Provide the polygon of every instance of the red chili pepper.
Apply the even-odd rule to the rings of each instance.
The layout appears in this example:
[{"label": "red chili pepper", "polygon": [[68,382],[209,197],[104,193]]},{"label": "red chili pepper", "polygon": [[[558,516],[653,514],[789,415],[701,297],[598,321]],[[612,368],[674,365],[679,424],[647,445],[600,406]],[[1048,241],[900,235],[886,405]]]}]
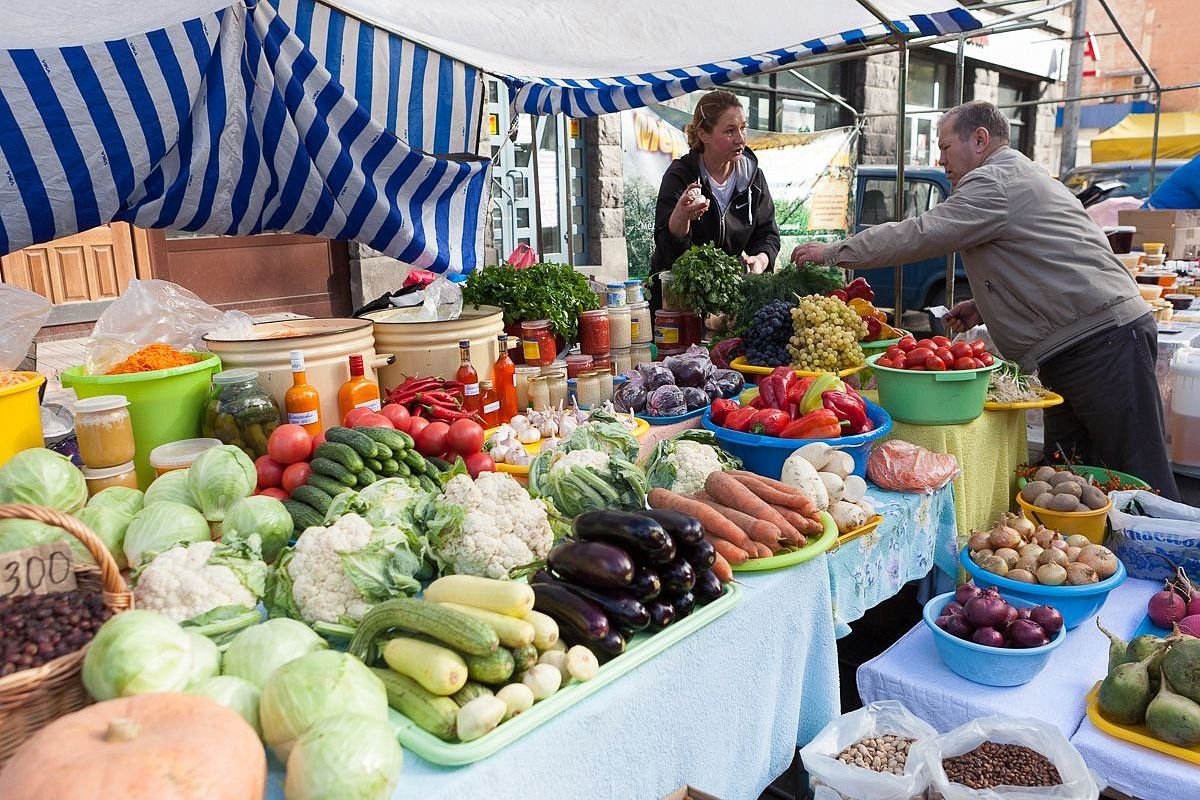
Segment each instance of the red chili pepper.
[{"label": "red chili pepper", "polygon": [[467,412],[439,406],[422,406],[428,411],[431,418],[439,420],[452,421],[460,419],[471,419],[475,416],[470,412]]},{"label": "red chili pepper", "polygon": [[725,418],[724,427],[743,432],[747,431],[751,422],[760,409],[749,406],[747,407],[742,407],[730,412]]},{"label": "red chili pepper", "polygon": [[841,435],[841,425],[835,413],[827,408],[820,408],[790,423],[780,434],[781,438],[804,439],[823,439],[836,438]]},{"label": "red chili pepper", "polygon": [[711,406],[710,417],[712,422],[717,425],[723,425],[728,415],[740,407],[736,401],[730,399],[718,398],[712,402]]},{"label": "red chili pepper", "polygon": [[844,433],[850,435],[861,433],[869,423],[865,405],[861,398],[844,392],[836,391],[827,391],[821,394],[823,407],[833,412],[839,420],[848,423]]},{"label": "red chili pepper", "polygon": [[415,399],[419,402],[426,403],[426,402],[435,403],[456,403],[456,397],[444,391],[438,390],[439,391],[422,392],[418,393]]},{"label": "red chili pepper", "polygon": [[763,409],[758,411],[751,421],[749,428],[749,432],[760,435],[778,437],[792,421],[787,412],[779,409]]}]

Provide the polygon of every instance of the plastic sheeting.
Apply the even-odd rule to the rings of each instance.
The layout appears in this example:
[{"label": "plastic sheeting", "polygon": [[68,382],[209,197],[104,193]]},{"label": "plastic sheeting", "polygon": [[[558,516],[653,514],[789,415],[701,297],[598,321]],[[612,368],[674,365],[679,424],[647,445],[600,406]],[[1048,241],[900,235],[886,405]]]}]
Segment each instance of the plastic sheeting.
[{"label": "plastic sheeting", "polygon": [[[1117,124],[1094,137],[1091,142],[1091,159],[1092,163],[1149,159],[1152,155],[1154,115],[1150,114],[1130,114]],[[1200,153],[1200,112],[1169,112],[1161,114],[1157,158],[1190,158]]]}]

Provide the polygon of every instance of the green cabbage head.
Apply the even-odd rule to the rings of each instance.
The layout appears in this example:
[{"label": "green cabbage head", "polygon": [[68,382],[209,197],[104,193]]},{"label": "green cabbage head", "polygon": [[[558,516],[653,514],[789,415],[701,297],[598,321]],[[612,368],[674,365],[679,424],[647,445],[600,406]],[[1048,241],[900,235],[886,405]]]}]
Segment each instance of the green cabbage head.
[{"label": "green cabbage head", "polygon": [[402,750],[388,722],[357,714],[348,714],[325,719],[315,725],[297,741],[286,763],[285,795],[290,800],[322,800],[326,798],[354,798],[358,800],[389,800],[398,781],[403,761]]},{"label": "green cabbage head", "polygon": [[222,541],[227,543],[243,540],[256,533],[260,536],[263,561],[272,564],[292,537],[294,530],[294,524],[291,516],[281,502],[273,497],[259,495],[245,498],[236,502],[229,510],[222,524]]},{"label": "green cabbage head", "polygon": [[244,679],[232,676],[218,675],[199,682],[187,688],[186,693],[208,697],[238,713],[261,737],[261,729],[259,718],[260,689]]},{"label": "green cabbage head", "polygon": [[144,495],[140,490],[122,486],[113,486],[105,489],[90,498],[87,504],[86,508],[105,508],[118,511],[131,517],[139,512],[144,506]]},{"label": "green cabbage head", "polygon": [[210,540],[211,528],[201,513],[195,509],[185,505],[168,501],[163,501],[148,505],[134,517],[127,528],[123,547],[129,566],[135,568],[143,564],[143,559],[165,551],[177,544],[185,544]]},{"label": "green cabbage head", "polygon": [[195,508],[199,508],[188,487],[189,468],[178,470],[172,470],[156,478],[147,489],[145,493],[144,504],[146,506],[165,501],[180,503]]},{"label": "green cabbage head", "polygon": [[82,681],[90,695],[98,701],[154,692],[182,691],[186,687],[193,672],[193,638],[177,624],[161,614],[145,610],[130,610],[113,616],[103,624],[88,647],[82,670]]},{"label": "green cabbage head", "polygon": [[257,484],[257,470],[252,460],[238,447],[231,445],[220,445],[205,450],[193,462],[188,470],[188,486],[198,508],[210,522],[222,522],[230,508],[238,501],[251,495]]},{"label": "green cabbage head", "polygon": [[[124,540],[133,516],[114,507],[88,505],[75,515],[78,520],[90,528],[101,540],[120,568],[125,569],[128,565],[124,550]],[[82,554],[77,553],[77,559],[86,563],[94,563],[94,559],[75,538],[71,537],[73,550],[83,551]]]},{"label": "green cabbage head", "polygon": [[16,453],[0,470],[0,503],[20,503],[42,506],[73,514],[84,506],[88,498],[87,486],[82,474],[71,462],[69,458],[45,448],[32,448]]},{"label": "green cabbage head", "polygon": [[328,643],[305,624],[293,619],[280,617],[247,628],[238,633],[224,653],[222,674],[243,678],[261,690],[265,686],[269,677],[280,667],[304,655],[328,648]]}]

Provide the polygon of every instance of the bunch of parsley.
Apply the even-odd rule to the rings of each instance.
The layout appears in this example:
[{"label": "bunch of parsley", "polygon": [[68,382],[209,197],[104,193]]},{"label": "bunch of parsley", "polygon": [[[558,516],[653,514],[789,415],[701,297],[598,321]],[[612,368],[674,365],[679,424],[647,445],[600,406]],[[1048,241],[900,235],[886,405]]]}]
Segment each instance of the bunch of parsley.
[{"label": "bunch of parsley", "polygon": [[542,262],[520,269],[504,264],[489,266],[471,273],[463,287],[463,299],[465,305],[493,305],[503,309],[505,326],[525,321],[545,319],[550,321],[552,330],[568,342],[576,341],[579,313],[599,307],[597,295],[592,289],[587,277],[565,264]]}]

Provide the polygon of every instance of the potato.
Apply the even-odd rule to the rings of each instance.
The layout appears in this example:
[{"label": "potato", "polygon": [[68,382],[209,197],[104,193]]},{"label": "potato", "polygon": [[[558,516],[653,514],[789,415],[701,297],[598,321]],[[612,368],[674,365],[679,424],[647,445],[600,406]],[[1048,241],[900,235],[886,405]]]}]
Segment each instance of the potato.
[{"label": "potato", "polygon": [[1038,469],[1035,473],[1034,478],[1035,481],[1044,482],[1050,482],[1050,478],[1058,472],[1053,467],[1043,466]]},{"label": "potato", "polygon": [[1108,503],[1108,499],[1103,491],[1094,486],[1088,486],[1083,491],[1081,498],[1082,501],[1089,509],[1096,510],[1104,508]]},{"label": "potato", "polygon": [[1049,509],[1051,503],[1056,496],[1049,492],[1045,492],[1036,499],[1032,504],[1036,507]]},{"label": "potato", "polygon": [[1051,485],[1045,481],[1035,480],[1027,483],[1021,490],[1020,495],[1026,502],[1033,503],[1040,495],[1051,491]]},{"label": "potato", "polygon": [[1076,498],[1081,497],[1083,489],[1079,484],[1073,481],[1064,481],[1054,486],[1052,492],[1056,495],[1068,494]]},{"label": "potato", "polygon": [[1060,494],[1055,494],[1047,507],[1049,510],[1063,512],[1073,512],[1077,510],[1080,504],[1077,497],[1071,494],[1065,493]]},{"label": "potato", "polygon": [[1069,481],[1073,482],[1074,473],[1066,471],[1059,471],[1054,473],[1054,475],[1049,478],[1047,482],[1054,486],[1056,486],[1065,481]]}]

